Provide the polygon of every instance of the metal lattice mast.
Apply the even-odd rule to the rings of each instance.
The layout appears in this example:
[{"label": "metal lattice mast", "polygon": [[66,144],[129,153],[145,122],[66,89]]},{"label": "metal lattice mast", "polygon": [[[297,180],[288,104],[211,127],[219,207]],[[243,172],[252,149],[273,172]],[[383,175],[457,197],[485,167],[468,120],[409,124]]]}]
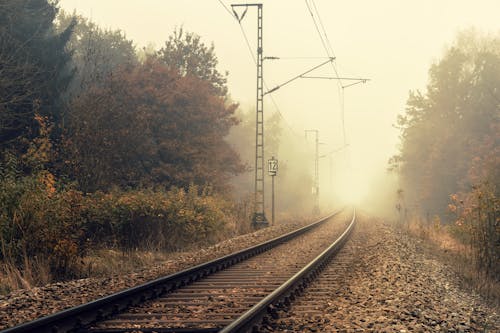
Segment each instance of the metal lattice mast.
[{"label": "metal lattice mast", "polygon": [[[257,55],[256,59],[257,79],[256,102],[256,128],[255,151],[255,172],[254,187],[255,185],[254,199],[255,205],[254,210],[253,223],[256,225],[267,225],[268,223],[265,215],[264,166],[264,131],[263,100],[264,93],[263,68],[263,4],[257,3],[251,4],[232,4],[234,15],[240,23],[247,11],[248,7],[252,6],[257,7]],[[245,7],[245,11],[240,15],[237,14],[233,7]]]},{"label": "metal lattice mast", "polygon": [[256,106],[256,143],[255,166],[255,204],[254,223],[267,223],[267,220],[265,216],[265,203],[264,180],[264,129],[263,106],[263,24],[263,8],[262,4],[257,4],[257,60],[257,83]]}]

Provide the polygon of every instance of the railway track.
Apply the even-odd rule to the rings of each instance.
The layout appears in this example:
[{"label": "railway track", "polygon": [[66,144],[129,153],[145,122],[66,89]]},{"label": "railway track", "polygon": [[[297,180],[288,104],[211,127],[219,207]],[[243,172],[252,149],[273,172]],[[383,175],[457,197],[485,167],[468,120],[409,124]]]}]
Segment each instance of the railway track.
[{"label": "railway track", "polygon": [[12,328],[2,331],[2,333],[41,332],[91,332],[96,333],[139,332],[249,332],[254,330],[271,316],[276,316],[277,311],[290,303],[314,278],[346,241],[354,226],[356,214],[343,211],[334,213],[308,226],[261,244],[169,276],[155,280],[140,286]]},{"label": "railway track", "polygon": [[[331,260],[330,264],[326,266],[312,283],[311,282],[297,298],[293,302],[284,308],[280,308],[278,314],[268,321],[267,326],[260,330],[263,333],[279,331],[294,332],[328,332],[345,330],[341,323],[337,323],[325,317],[325,314],[335,311],[344,311],[335,304],[335,299],[350,294],[349,289],[351,273],[360,249],[366,249],[371,237],[370,232],[363,228],[354,235],[346,246],[342,247]],[[365,318],[359,318],[360,321],[364,322]]]}]

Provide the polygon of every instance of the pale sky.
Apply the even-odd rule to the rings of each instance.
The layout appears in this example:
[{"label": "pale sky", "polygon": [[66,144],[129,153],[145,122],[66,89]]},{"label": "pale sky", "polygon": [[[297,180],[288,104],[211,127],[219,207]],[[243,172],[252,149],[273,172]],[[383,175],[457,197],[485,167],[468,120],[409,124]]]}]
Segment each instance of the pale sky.
[{"label": "pale sky", "polygon": [[[409,90],[426,88],[428,67],[441,57],[446,47],[451,44],[459,31],[473,27],[480,31],[496,33],[500,30],[500,0],[494,0],[352,0],[348,1],[314,0],[336,56],[336,63],[340,76],[370,78],[369,83],[356,85],[345,90],[345,122],[355,181],[354,189],[360,192],[367,192],[374,177],[384,172],[388,158],[395,153],[398,133],[393,127],[398,113],[403,113]],[[255,108],[255,67],[238,24],[217,0],[60,0],[59,5],[67,11],[76,11],[106,28],[120,29],[140,47],[153,43],[159,49],[176,27],[183,26],[185,30],[199,34],[207,44],[214,43],[219,62],[219,71],[229,71],[228,83],[231,96],[246,109]],[[340,102],[336,81],[300,79],[272,94],[289,127],[299,135],[303,135],[305,129],[319,129],[321,141],[330,145],[325,151],[334,149],[342,144]],[[284,57],[324,57],[326,54],[304,0],[264,0],[264,55]],[[264,72],[265,80],[270,88],[320,63],[323,59],[284,59],[265,63]],[[250,8],[242,23],[255,53],[256,35],[256,8]],[[275,112],[275,108],[266,95],[265,113]],[[326,66],[314,74],[333,75],[332,68]],[[244,3],[239,1],[220,0],[228,7],[233,3]]]}]

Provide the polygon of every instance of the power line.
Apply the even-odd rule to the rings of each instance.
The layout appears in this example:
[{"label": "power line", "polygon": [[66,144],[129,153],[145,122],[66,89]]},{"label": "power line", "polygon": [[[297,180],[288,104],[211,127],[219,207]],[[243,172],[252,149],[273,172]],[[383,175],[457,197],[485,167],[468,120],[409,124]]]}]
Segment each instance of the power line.
[{"label": "power line", "polygon": [[219,2],[223,7],[231,16],[232,17],[234,18],[233,14],[225,4],[220,0],[218,0]]},{"label": "power line", "polygon": [[[242,27],[241,22],[239,22],[239,26],[245,41],[248,49],[255,65],[257,66],[257,61],[256,59],[250,43],[245,31],[244,30],[243,25]],[[267,90],[267,87],[266,88]]]},{"label": "power line", "polygon": [[[311,0],[315,9],[322,29],[325,36],[323,39],[323,35],[321,32],[315,17],[308,0],[305,0],[306,5],[314,24],[316,30],[319,36],[324,49],[328,57],[332,57],[335,58],[335,54],[332,47],[325,29],[316,6],[313,0]],[[337,77],[339,76],[337,69],[334,63],[335,62],[331,62],[332,69]],[[340,95],[340,87],[342,87],[342,83],[340,79],[337,82],[339,97]],[[326,45],[328,41],[328,46]]]},{"label": "power line", "polygon": [[341,80],[358,81],[354,83],[349,85],[344,86],[344,88],[348,87],[348,86],[361,83],[365,83],[368,81],[370,81],[370,79],[361,78],[349,77],[339,77],[319,76],[306,76],[302,75],[301,78],[308,79],[319,79],[334,80],[338,80],[343,79]]},{"label": "power line", "polygon": [[305,0],[306,5],[308,9],[312,19],[317,32],[320,38],[322,44],[326,52],[328,57],[331,57],[330,51],[328,49],[319,28],[311,8],[309,4],[308,0]]},{"label": "power line", "polygon": [[[251,56],[256,67],[257,65],[257,61],[256,59],[250,43],[247,35],[241,23],[241,21],[237,19],[232,11],[226,6],[222,0],[218,0],[219,4],[227,11],[230,16],[238,21],[242,35],[243,35],[247,48]],[[276,111],[288,130],[294,135],[298,137],[303,137],[291,126],[283,115],[274,97],[270,93],[269,97]],[[330,57],[279,57],[279,59],[324,59]],[[268,85],[264,79],[264,86],[266,89],[266,91],[269,91]]]},{"label": "power line", "polygon": [[278,85],[272,89],[267,91],[264,95],[271,93],[292,82],[300,78],[304,77],[304,75],[309,73],[315,70],[316,69],[321,67],[329,62],[333,61],[334,59],[335,58],[331,58],[326,61],[298,75],[297,75],[283,83],[279,85]]},{"label": "power line", "polygon": [[328,59],[328,57],[275,57],[278,58],[280,60],[311,60],[324,59]]},{"label": "power line", "polygon": [[[311,0],[319,20],[320,26],[326,38],[323,38],[313,13],[309,4],[307,0],[305,0],[308,9],[316,29],[319,35],[327,56],[334,56],[335,54],[332,47],[324,26],[320,15],[314,0]],[[346,132],[345,123],[345,104],[344,100],[345,96],[345,87],[341,80],[337,80],[337,90],[339,97],[340,101],[342,132],[344,146],[348,145],[347,144]],[[345,153],[347,156],[347,169],[350,177],[352,172],[351,157],[350,159],[349,149],[346,149]],[[334,63],[332,61],[331,65],[336,77],[340,77],[340,76]],[[351,84],[347,86],[351,86]]]},{"label": "power line", "polygon": [[[273,104],[276,111],[280,117],[283,121],[283,122],[290,131],[290,132],[299,137],[302,135],[299,135],[297,131],[292,128],[294,127],[291,126],[283,115],[277,103],[272,95],[270,95],[270,97],[272,104]],[[249,52],[255,65],[256,67],[257,65],[257,61],[256,59],[250,43],[247,35],[241,23],[242,22],[238,22],[240,27],[241,32],[243,36]],[[266,91],[270,91],[269,90],[268,86],[264,78],[264,86],[266,89]],[[230,12],[231,16],[234,17],[234,15]],[[221,0],[218,1],[221,2]]]},{"label": "power line", "polygon": [[[306,5],[310,14],[317,32],[319,36],[326,53],[328,57],[332,57],[335,58],[335,52],[334,52],[324,26],[320,15],[314,0],[311,0],[317,16],[318,16],[319,24],[323,33],[322,35],[314,14],[308,1],[309,0],[305,0]],[[331,65],[334,72],[337,77],[339,76],[338,71],[336,67],[334,62],[332,62]],[[337,89],[340,97],[340,89],[343,85],[341,80],[338,80],[337,83],[338,88]],[[322,37],[324,33],[324,38]]]},{"label": "power line", "polygon": [[[315,27],[327,55],[328,56],[334,56],[334,52],[322,21],[320,16],[319,11],[316,6],[314,0],[311,1],[318,17],[319,22],[322,30],[325,37],[323,37],[308,0],[305,0],[306,5],[309,12],[313,21]],[[344,107],[344,101],[343,103],[344,95],[344,86],[341,79],[337,79],[337,89],[340,100],[342,128],[344,146],[346,143],[346,139]],[[332,61],[331,65],[336,77],[340,77],[340,76],[334,63]]]},{"label": "power line", "polygon": [[[326,47],[325,48],[327,55],[335,58],[336,56],[325,28],[322,20],[321,17],[319,10],[318,10],[314,0],[311,0],[314,9],[318,18],[320,27],[323,32],[325,40]],[[333,61],[331,65],[336,75],[339,76],[335,64],[334,65]],[[315,19],[313,14],[312,14],[310,6],[308,4],[308,8],[315,23],[316,27],[317,27]],[[337,83],[341,86],[343,85],[340,79]],[[318,33],[321,35],[321,34],[317,28]],[[306,0],[306,4],[307,4],[307,0]]]},{"label": "power line", "polygon": [[335,53],[332,46],[327,33],[320,15],[319,10],[318,10],[314,0],[312,0],[313,6],[318,17],[319,21],[321,27],[326,40],[326,43],[329,47],[332,56],[335,57]]}]

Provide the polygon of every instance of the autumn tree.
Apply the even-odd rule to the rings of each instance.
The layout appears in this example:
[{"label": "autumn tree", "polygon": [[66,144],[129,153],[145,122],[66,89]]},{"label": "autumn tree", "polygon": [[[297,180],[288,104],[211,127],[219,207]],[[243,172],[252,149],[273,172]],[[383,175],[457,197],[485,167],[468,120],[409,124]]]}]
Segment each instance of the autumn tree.
[{"label": "autumn tree", "polygon": [[102,87],[93,87],[75,99],[72,105],[72,115],[69,128],[71,135],[68,139],[68,149],[71,153],[68,160],[75,161],[72,168],[83,189],[89,191],[109,189],[113,185],[124,187],[149,186],[157,184],[186,187],[190,184],[212,184],[221,190],[228,181],[229,175],[240,172],[241,167],[238,156],[224,140],[231,126],[237,122],[233,115],[237,105],[227,104],[224,98],[213,94],[211,84],[194,76],[183,76],[152,57],[144,63],[131,68],[125,68],[110,76]]}]

